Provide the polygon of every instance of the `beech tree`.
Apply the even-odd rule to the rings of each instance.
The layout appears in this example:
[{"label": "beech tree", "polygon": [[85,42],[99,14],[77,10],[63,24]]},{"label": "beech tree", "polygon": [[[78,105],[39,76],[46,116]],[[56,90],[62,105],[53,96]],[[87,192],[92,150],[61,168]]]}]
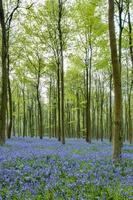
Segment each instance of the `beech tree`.
[{"label": "beech tree", "polygon": [[6,135],[6,118],[7,102],[7,71],[7,35],[6,31],[5,16],[3,5],[3,1],[1,0],[0,1],[0,19],[2,34],[2,43],[1,52],[2,68],[2,83],[1,94],[1,98],[0,117],[0,144],[4,144],[5,143]]},{"label": "beech tree", "polygon": [[114,96],[115,94],[114,101],[114,112],[115,116],[114,123],[113,144],[113,157],[114,159],[118,159],[121,155],[122,139],[122,123],[121,125],[122,119],[122,104],[121,85],[121,77],[119,60],[117,52],[116,38],[115,33],[114,14],[114,0],[109,0],[109,32],[110,42],[111,56],[113,72],[114,91]]}]

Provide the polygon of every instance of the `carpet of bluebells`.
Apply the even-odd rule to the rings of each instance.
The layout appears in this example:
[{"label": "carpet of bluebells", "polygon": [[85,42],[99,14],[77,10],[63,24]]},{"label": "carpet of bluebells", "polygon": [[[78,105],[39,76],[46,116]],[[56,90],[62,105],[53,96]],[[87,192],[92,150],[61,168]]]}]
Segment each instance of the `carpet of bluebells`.
[{"label": "carpet of bluebells", "polygon": [[121,163],[114,163],[111,158],[111,144],[106,141],[102,142],[93,141],[92,144],[87,144],[84,140],[70,139],[67,140],[64,146],[55,139],[51,139],[45,138],[41,140],[33,138],[13,138],[8,140],[4,146],[0,147],[0,200],[67,200],[120,200],[133,199],[133,145],[125,144],[123,150],[123,157]]}]

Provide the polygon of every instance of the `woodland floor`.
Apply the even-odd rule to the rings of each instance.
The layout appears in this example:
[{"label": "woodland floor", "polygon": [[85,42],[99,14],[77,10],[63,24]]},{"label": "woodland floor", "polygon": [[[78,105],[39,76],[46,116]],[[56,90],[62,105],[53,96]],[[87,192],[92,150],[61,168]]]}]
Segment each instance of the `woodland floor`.
[{"label": "woodland floor", "polygon": [[66,140],[66,145],[62,145],[55,139],[44,138],[43,140],[32,138],[12,138],[11,140],[7,140],[6,144],[2,147],[0,147],[0,199],[5,200],[33,200],[100,200],[116,200],[133,199],[133,146],[125,143],[123,150],[123,157],[121,163],[115,164],[115,166],[111,158],[111,145],[108,141],[101,142],[93,141],[92,144],[87,144],[84,140],[70,139]]}]

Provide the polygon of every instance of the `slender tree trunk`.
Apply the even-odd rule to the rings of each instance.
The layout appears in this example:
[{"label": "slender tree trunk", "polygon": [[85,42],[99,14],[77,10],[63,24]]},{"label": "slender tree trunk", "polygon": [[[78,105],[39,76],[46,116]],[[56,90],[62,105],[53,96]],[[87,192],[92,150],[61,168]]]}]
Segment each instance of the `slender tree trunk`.
[{"label": "slender tree trunk", "polygon": [[[129,43],[130,55],[132,66],[132,77],[133,77],[133,50],[132,35],[132,26],[131,21],[130,10],[129,3],[128,8],[128,20],[129,36]],[[133,78],[132,78],[131,83],[130,89],[128,97],[129,113],[129,136],[130,134],[129,139],[130,143],[132,143],[132,136],[133,138],[132,133],[132,121],[131,106],[131,98],[133,83]]]},{"label": "slender tree trunk", "polygon": [[13,114],[14,112],[13,117],[13,136],[17,135],[16,134],[16,116],[15,118],[16,107],[15,102],[12,102]]},{"label": "slender tree trunk", "polygon": [[61,117],[60,119],[60,112],[61,114],[60,109],[60,65],[58,61],[58,69],[57,74],[58,80],[57,78],[57,83],[58,97],[58,141],[61,141],[61,126],[60,121]]},{"label": "slender tree trunk", "polygon": [[17,105],[17,135],[20,136],[20,107],[19,96],[19,92],[17,87],[17,102],[18,100]]},{"label": "slender tree trunk", "polygon": [[8,56],[8,89],[9,103],[9,123],[7,131],[7,134],[8,138],[11,138],[12,126],[12,118],[13,120],[12,113],[12,95],[10,82],[9,71],[9,67],[10,69],[9,64],[9,53]]},{"label": "slender tree trunk", "polygon": [[94,139],[95,138],[96,140],[96,112],[95,105],[95,101],[93,98],[92,103],[92,122],[91,131]]},{"label": "slender tree trunk", "polygon": [[68,100],[67,101],[67,135],[70,139],[71,135],[71,124],[70,126],[71,117],[70,108],[70,104]]},{"label": "slender tree trunk", "polygon": [[86,142],[89,142],[89,120],[90,122],[89,117],[89,111],[88,113],[89,107],[89,97],[88,84],[88,64],[86,67]]},{"label": "slender tree trunk", "polygon": [[42,117],[42,110],[41,106],[40,97],[39,91],[37,91],[37,96],[38,108],[39,120],[38,124],[39,122],[38,126],[39,130],[38,129],[39,132],[39,136],[41,140],[43,137],[43,130]]},{"label": "slender tree trunk", "polygon": [[[91,74],[92,68],[92,50],[91,39],[90,39],[89,44],[90,57],[89,60],[89,143],[91,143],[91,136],[92,138],[91,129],[91,82],[92,72]],[[90,28],[90,38],[91,38],[91,26]]]},{"label": "slender tree trunk", "polygon": [[0,143],[1,145],[5,143],[6,135],[6,118],[7,102],[7,84],[8,86],[7,81],[7,45],[6,32],[5,19],[3,6],[3,2],[4,1],[0,0],[0,21],[2,33],[2,46],[1,50],[2,56],[1,61],[2,59],[2,85],[1,92],[2,90],[1,97],[1,105],[0,112],[1,110],[0,123]]},{"label": "slender tree trunk", "polygon": [[104,125],[105,123],[104,127],[106,127],[105,138],[108,139],[110,135],[109,134],[109,124],[110,126],[109,121],[109,106],[108,97],[106,97],[106,110],[105,121]]},{"label": "slender tree trunk", "polygon": [[23,137],[27,136],[26,135],[26,111],[25,98],[25,86],[22,90],[23,98]]},{"label": "slender tree trunk", "polygon": [[7,86],[8,84],[7,89],[8,96],[9,98],[8,97],[9,103],[9,124],[7,130],[7,137],[10,138],[11,138],[12,126],[12,117],[13,119],[12,114],[12,95],[11,91],[10,78],[10,60],[9,51],[9,47],[10,31],[11,24],[13,17],[13,16],[15,12],[18,9],[19,5],[19,1],[21,0],[17,0],[17,4],[16,6],[11,13],[6,23],[7,23],[6,34],[7,46],[6,50],[7,48]]},{"label": "slender tree trunk", "polygon": [[56,104],[54,107],[54,134],[57,139],[57,115]]},{"label": "slender tree trunk", "polygon": [[50,76],[50,80],[49,91],[49,138],[53,137],[52,136],[52,81]]},{"label": "slender tree trunk", "polygon": [[42,108],[40,100],[40,94],[39,90],[40,80],[40,69],[38,73],[37,86],[37,96],[38,110],[38,120],[39,118],[38,122],[38,126],[39,136],[41,140],[43,137],[43,125],[42,112]]},{"label": "slender tree trunk", "polygon": [[119,49],[119,58],[120,72],[121,74],[122,69],[122,65],[121,61],[122,51],[121,52],[122,48],[122,35],[123,29],[122,20],[123,6],[123,0],[120,0],[118,4],[119,19],[119,42],[117,43],[119,43],[118,47],[119,45],[118,51]]},{"label": "slender tree trunk", "polygon": [[111,143],[112,139],[112,73],[110,76],[110,89],[109,102],[109,117],[110,123],[109,121],[109,126],[110,130],[109,128],[110,131],[109,136],[109,140]]},{"label": "slender tree trunk", "polygon": [[96,139],[99,140],[99,115],[100,117],[99,109],[100,105],[99,107],[99,87],[97,79],[95,84],[96,86],[96,114],[97,112],[96,119],[96,128],[97,126],[96,133]]},{"label": "slender tree trunk", "polygon": [[[57,103],[56,90],[57,92],[56,85],[56,81],[54,81],[53,84],[54,88],[53,86],[53,134],[56,139],[57,137],[57,111],[56,106],[57,108]],[[55,76],[54,79],[56,80]]]},{"label": "slender tree trunk", "polygon": [[[83,106],[83,138],[86,138],[86,103],[84,103]],[[86,70],[84,70],[84,90],[86,94]],[[84,100],[86,100],[86,95],[85,98]]]},{"label": "slender tree trunk", "polygon": [[[128,65],[127,67],[127,94],[128,108],[128,118],[127,116],[128,122],[128,127],[127,131],[128,139],[131,145],[132,141],[132,123],[131,108],[131,95],[132,89],[131,85],[129,89],[129,81],[130,83],[129,78],[129,74]],[[131,84],[132,86],[132,83]]]},{"label": "slender tree trunk", "polygon": [[[91,51],[91,45],[90,43],[89,48],[86,52],[86,142],[92,143],[91,142],[91,115],[90,111],[91,97],[91,57],[92,51],[91,53],[92,49]],[[90,53],[90,58],[88,54]]]},{"label": "slender tree trunk", "polygon": [[108,0],[109,6],[109,34],[110,42],[111,56],[113,72],[114,90],[114,96],[115,94],[114,100],[115,108],[114,112],[115,116],[114,125],[113,144],[113,157],[116,161],[121,156],[122,140],[122,134],[121,136],[122,130],[122,123],[121,125],[122,117],[122,101],[121,82],[121,77],[119,61],[117,53],[116,38],[115,33],[114,14],[114,0]]},{"label": "slender tree trunk", "polygon": [[38,134],[39,130],[38,132],[39,125],[38,112],[37,102],[37,98],[34,99],[35,105],[35,133],[36,131],[35,135],[37,138]]},{"label": "slender tree trunk", "polygon": [[103,130],[104,132],[103,127],[103,111],[104,97],[104,85],[100,84],[99,83],[100,87],[100,91],[101,101],[100,109],[101,107],[100,112],[100,127],[101,137],[101,141],[103,141]]},{"label": "slender tree trunk", "polygon": [[132,35],[132,29],[131,18],[129,8],[128,10],[128,20],[129,34],[129,45],[130,51],[130,55],[132,66],[132,75],[133,73],[133,48]]},{"label": "slender tree trunk", "polygon": [[125,118],[124,125],[124,133],[125,133],[123,138],[123,142],[124,141],[129,139],[129,131],[128,133],[129,128],[129,124],[128,119],[129,121],[128,114],[128,108],[127,101],[125,101],[124,104],[125,109],[124,118]]},{"label": "slender tree trunk", "polygon": [[62,144],[65,144],[65,139],[64,124],[64,66],[63,51],[63,42],[62,33],[62,29],[61,25],[63,8],[63,4],[62,0],[58,0],[59,11],[58,26],[59,37],[60,53],[60,70],[61,74],[60,72],[61,76],[61,126]]},{"label": "slender tree trunk", "polygon": [[77,138],[80,138],[80,110],[79,99],[79,95],[78,90],[76,94],[77,100]]}]

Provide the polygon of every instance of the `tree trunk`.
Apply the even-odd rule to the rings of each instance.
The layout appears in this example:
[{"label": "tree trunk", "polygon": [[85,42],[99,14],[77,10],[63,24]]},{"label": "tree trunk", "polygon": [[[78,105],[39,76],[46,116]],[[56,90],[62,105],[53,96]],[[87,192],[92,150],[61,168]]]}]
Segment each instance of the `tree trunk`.
[{"label": "tree trunk", "polygon": [[43,137],[43,127],[42,112],[42,108],[40,100],[40,94],[39,90],[40,80],[40,69],[38,73],[37,86],[37,96],[38,110],[38,126],[39,136],[41,140]]},{"label": "tree trunk", "polygon": [[62,31],[61,22],[62,18],[63,4],[62,0],[58,0],[59,11],[58,26],[59,38],[60,54],[60,64],[61,80],[61,126],[62,144],[65,144],[65,139],[64,124],[64,67],[63,52],[63,44]]},{"label": "tree trunk", "polygon": [[121,74],[122,69],[122,65],[121,61],[122,51],[121,52],[122,48],[121,49],[122,45],[122,35],[123,29],[122,20],[123,6],[123,0],[119,2],[118,5],[119,19],[119,38],[118,45],[119,43],[118,47],[119,53],[119,58],[120,72]]},{"label": "tree trunk", "polygon": [[37,96],[38,108],[39,120],[38,124],[39,123],[38,127],[39,129],[39,136],[41,140],[43,137],[43,130],[42,117],[42,111],[40,99],[40,95],[38,91],[37,92]]},{"label": "tree trunk", "polygon": [[109,121],[110,119],[109,126],[109,132],[110,130],[109,136],[109,140],[111,143],[112,139],[112,74],[111,72],[110,79],[110,89],[109,102]]},{"label": "tree trunk", "polygon": [[101,99],[100,110],[100,129],[101,135],[100,133],[101,137],[101,141],[103,141],[104,134],[103,133],[104,129],[103,131],[103,112],[104,98],[104,84],[101,83],[101,85],[99,81],[99,83],[100,87],[100,95]]},{"label": "tree trunk", "polygon": [[80,108],[79,99],[79,95],[78,90],[76,94],[77,100],[77,138],[80,138]]},{"label": "tree trunk", "polygon": [[11,138],[12,124],[13,119],[12,114],[12,95],[11,91],[10,78],[10,60],[9,51],[9,47],[10,31],[11,24],[13,17],[13,16],[15,12],[18,9],[19,5],[19,1],[21,0],[17,0],[17,4],[16,6],[11,13],[6,23],[7,23],[6,34],[7,50],[6,54],[7,52],[7,82],[8,86],[7,91],[9,99],[9,124],[7,130],[7,137],[10,138]]},{"label": "tree trunk", "polygon": [[114,14],[114,0],[108,0],[109,6],[109,34],[110,42],[111,56],[113,72],[114,91],[114,100],[115,108],[114,112],[115,116],[114,123],[113,144],[113,159],[117,160],[121,156],[122,140],[122,134],[121,136],[122,130],[122,126],[121,122],[122,118],[122,104],[121,79],[120,67],[117,53],[116,38],[115,33]]},{"label": "tree trunk", "polygon": [[86,142],[89,142],[89,111],[88,113],[89,105],[89,97],[88,84],[88,64],[86,67]]},{"label": "tree trunk", "polygon": [[58,68],[57,75],[58,79],[57,77],[57,83],[58,97],[58,141],[61,141],[61,130],[60,117],[60,66],[58,61]]},{"label": "tree trunk", "polygon": [[11,138],[12,126],[12,118],[13,120],[12,113],[12,98],[11,87],[10,83],[9,70],[9,53],[8,56],[8,90],[9,104],[9,123],[7,133],[8,138],[10,139]]},{"label": "tree trunk", "polygon": [[17,135],[20,136],[20,108],[19,95],[19,89],[17,87],[17,102],[18,100],[17,105]]},{"label": "tree trunk", "polygon": [[[129,43],[130,55],[132,66],[132,77],[133,77],[133,50],[132,35],[132,26],[131,21],[130,10],[129,10],[130,8],[128,4],[128,21],[129,35]],[[129,94],[128,98],[129,108],[129,136],[130,134],[129,139],[130,143],[132,143],[132,136],[133,138],[132,133],[132,122],[131,107],[131,98],[133,83],[133,78],[132,78],[131,83]]]},{"label": "tree trunk", "polygon": [[50,76],[50,80],[49,91],[49,138],[53,137],[52,136],[52,80]]},{"label": "tree trunk", "polygon": [[38,127],[39,124],[38,113],[37,101],[37,98],[34,99],[35,105],[35,109],[34,107],[35,111],[35,135],[37,138],[38,135],[39,130],[38,132],[39,125]]},{"label": "tree trunk", "polygon": [[[17,135],[16,134],[16,118],[15,114],[13,114],[13,136]],[[13,113],[17,113],[16,112],[16,107],[15,102],[12,102]]]},{"label": "tree trunk", "polygon": [[25,99],[25,90],[24,92],[25,88],[25,86],[22,90],[23,98],[23,137],[27,136],[26,135],[26,112]]},{"label": "tree trunk", "polygon": [[89,55],[89,53],[92,54],[91,51],[91,45],[90,43],[89,48],[86,52],[86,142],[87,142],[91,143],[91,116],[90,112],[91,96],[91,55],[89,59],[88,53]]},{"label": "tree trunk", "polygon": [[5,135],[6,129],[6,118],[7,102],[7,46],[6,33],[5,18],[4,13],[3,4],[2,0],[0,0],[0,21],[2,33],[2,50],[1,48],[2,55],[2,59],[1,57],[2,61],[2,87],[1,92],[2,90],[1,97],[1,105],[0,112],[1,110],[0,123],[0,144],[4,144],[5,143],[6,135],[5,137],[6,133]]},{"label": "tree trunk", "polygon": [[97,79],[95,83],[96,87],[96,114],[97,112],[96,119],[96,128],[97,126],[96,133],[96,139],[99,140],[99,133],[100,129],[99,131],[100,123],[98,122],[100,122],[99,118],[100,114],[100,108],[99,101],[100,97],[99,92],[100,94],[99,90],[99,86],[98,82],[99,82]]}]

